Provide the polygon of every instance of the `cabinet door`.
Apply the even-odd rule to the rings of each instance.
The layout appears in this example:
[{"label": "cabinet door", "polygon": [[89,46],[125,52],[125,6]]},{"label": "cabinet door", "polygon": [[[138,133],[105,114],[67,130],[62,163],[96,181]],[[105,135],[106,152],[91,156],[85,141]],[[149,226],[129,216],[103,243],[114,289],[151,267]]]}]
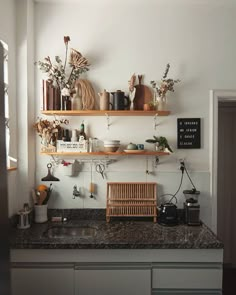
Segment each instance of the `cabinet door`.
[{"label": "cabinet door", "polygon": [[125,294],[130,295],[151,295],[151,269],[130,269],[127,267],[120,266],[120,267],[99,266],[94,268],[90,267],[76,269],[75,274],[75,295],[90,295],[94,294],[111,295],[121,295]]},{"label": "cabinet door", "polygon": [[74,295],[74,272],[73,268],[51,268],[50,266],[44,267],[39,267],[41,268],[31,267],[12,268],[11,273],[12,295],[26,295],[30,294],[37,295],[49,295],[53,294],[60,295]]}]

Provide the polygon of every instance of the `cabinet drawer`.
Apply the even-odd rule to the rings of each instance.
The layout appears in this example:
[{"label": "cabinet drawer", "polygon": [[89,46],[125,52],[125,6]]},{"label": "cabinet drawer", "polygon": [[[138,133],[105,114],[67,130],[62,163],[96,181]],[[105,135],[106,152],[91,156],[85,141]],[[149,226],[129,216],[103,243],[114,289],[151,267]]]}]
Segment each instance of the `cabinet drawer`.
[{"label": "cabinet drawer", "polygon": [[115,267],[106,265],[96,265],[93,267],[82,267],[76,268],[75,273],[75,295],[90,295],[94,294],[109,295],[119,295],[123,294],[132,295],[151,295],[151,269],[138,269],[120,266]]},{"label": "cabinet drawer", "polygon": [[179,267],[164,267],[154,268],[152,274],[152,288],[156,288],[161,289],[163,288],[172,289],[176,288],[177,289],[220,289],[222,288],[222,271],[221,267],[211,268],[205,268],[183,267]]}]

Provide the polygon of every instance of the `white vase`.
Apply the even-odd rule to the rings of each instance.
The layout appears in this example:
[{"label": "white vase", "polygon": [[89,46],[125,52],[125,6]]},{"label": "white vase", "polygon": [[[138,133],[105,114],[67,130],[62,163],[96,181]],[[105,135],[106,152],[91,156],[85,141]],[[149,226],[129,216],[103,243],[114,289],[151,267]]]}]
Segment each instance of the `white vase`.
[{"label": "white vase", "polygon": [[46,204],[44,205],[35,205],[34,208],[34,219],[35,223],[42,223],[47,222],[48,219],[47,212],[48,205]]},{"label": "white vase", "polygon": [[167,101],[165,96],[163,97],[158,97],[158,110],[161,111],[166,111],[167,109]]}]

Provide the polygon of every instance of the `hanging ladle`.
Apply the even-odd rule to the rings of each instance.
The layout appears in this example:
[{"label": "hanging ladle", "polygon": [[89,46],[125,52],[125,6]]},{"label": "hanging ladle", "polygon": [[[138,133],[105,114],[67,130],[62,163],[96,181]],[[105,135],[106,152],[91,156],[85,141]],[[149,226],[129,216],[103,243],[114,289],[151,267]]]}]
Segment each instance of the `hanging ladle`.
[{"label": "hanging ladle", "polygon": [[47,176],[42,178],[41,180],[44,181],[61,181],[56,177],[54,177],[51,173],[52,164],[50,163],[48,163],[47,166],[48,170],[48,174]]}]

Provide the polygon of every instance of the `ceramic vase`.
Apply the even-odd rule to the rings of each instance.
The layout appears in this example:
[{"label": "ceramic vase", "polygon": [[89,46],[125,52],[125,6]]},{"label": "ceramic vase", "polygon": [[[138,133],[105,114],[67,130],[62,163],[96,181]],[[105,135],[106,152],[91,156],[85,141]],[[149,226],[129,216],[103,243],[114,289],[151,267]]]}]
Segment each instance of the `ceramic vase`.
[{"label": "ceramic vase", "polygon": [[167,101],[166,96],[162,96],[164,97],[158,97],[157,102],[158,100],[158,110],[162,111],[166,111],[167,109]]},{"label": "ceramic vase", "polygon": [[47,222],[48,219],[47,212],[48,205],[46,204],[44,205],[35,205],[34,208],[34,219],[35,223],[42,223]]}]

